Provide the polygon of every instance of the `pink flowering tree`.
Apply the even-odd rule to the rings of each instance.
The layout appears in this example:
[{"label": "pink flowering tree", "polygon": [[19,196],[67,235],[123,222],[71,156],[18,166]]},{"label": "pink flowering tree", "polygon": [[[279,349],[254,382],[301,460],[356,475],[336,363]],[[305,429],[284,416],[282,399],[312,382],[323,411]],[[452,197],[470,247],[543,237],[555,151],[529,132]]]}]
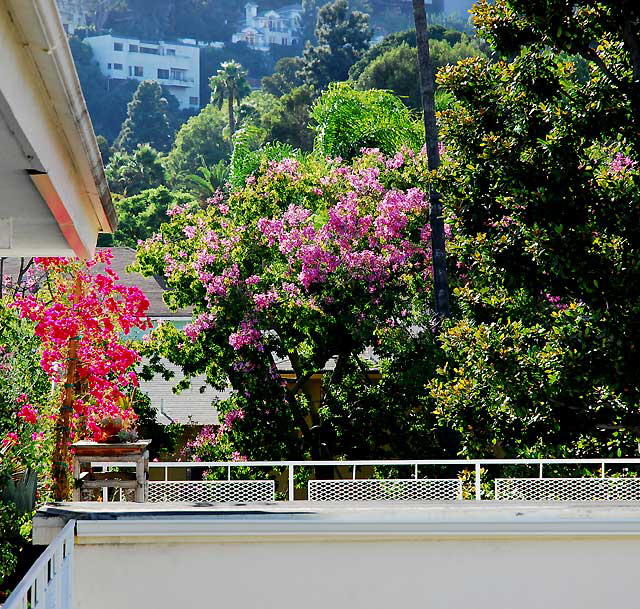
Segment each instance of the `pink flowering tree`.
[{"label": "pink flowering tree", "polygon": [[[123,336],[135,328],[146,330],[150,325],[146,313],[149,302],[138,288],[119,284],[117,275],[110,267],[111,252],[103,250],[92,260],[84,261],[61,258],[35,259],[36,267],[47,274],[46,289],[16,295],[13,305],[22,317],[35,324],[35,334],[41,342],[41,366],[49,382],[61,389],[60,405],[54,409],[54,443],[52,472],[55,499],[63,500],[69,497],[69,445],[73,440],[82,438],[103,439],[102,421],[115,418],[133,421],[136,417],[130,405],[130,395],[137,385],[137,378],[133,368],[141,359],[135,348],[123,340]],[[21,416],[28,423],[29,417]]]},{"label": "pink flowering tree", "polygon": [[[193,321],[182,332],[167,324],[154,331],[156,352],[182,367],[187,377],[203,373],[213,387],[234,389],[232,396],[219,405],[221,426],[207,430],[191,445],[198,455],[219,458],[307,456],[321,458],[353,452],[354,447],[341,442],[331,419],[346,387],[362,397],[380,380],[379,362],[392,338],[406,341],[429,300],[431,276],[427,197],[420,185],[427,179],[426,158],[406,150],[389,159],[372,149],[349,165],[338,160],[310,158],[302,162],[290,159],[265,162],[259,172],[247,179],[247,186],[224,200],[215,196],[204,209],[176,207],[170,210],[170,221],[161,227],[161,232],[138,247],[138,268],[145,274],[163,275],[167,284],[166,300],[171,307],[193,307]],[[323,373],[323,393],[314,390],[313,380]]]}]

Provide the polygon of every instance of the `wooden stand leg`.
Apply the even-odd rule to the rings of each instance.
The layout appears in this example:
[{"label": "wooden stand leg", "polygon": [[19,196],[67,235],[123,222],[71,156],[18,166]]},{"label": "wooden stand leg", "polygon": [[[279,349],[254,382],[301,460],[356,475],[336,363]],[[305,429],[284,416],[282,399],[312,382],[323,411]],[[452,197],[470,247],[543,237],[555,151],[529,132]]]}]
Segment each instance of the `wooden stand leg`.
[{"label": "wooden stand leg", "polygon": [[144,502],[145,479],[144,474],[144,458],[141,457],[136,460],[136,478],[137,484],[135,492],[135,502]]},{"label": "wooden stand leg", "polygon": [[78,458],[74,456],[73,461],[73,477],[74,481],[73,496],[73,501],[81,501],[81,497],[80,476],[80,462]]}]

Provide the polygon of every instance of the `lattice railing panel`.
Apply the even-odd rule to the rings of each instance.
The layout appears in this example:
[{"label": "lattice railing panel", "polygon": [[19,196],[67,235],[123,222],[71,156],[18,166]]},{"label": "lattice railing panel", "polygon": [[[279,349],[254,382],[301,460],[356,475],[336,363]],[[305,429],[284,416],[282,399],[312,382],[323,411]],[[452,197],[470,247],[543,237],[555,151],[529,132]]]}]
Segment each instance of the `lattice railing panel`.
[{"label": "lattice railing panel", "polygon": [[495,498],[499,500],[532,501],[590,501],[594,500],[613,501],[640,501],[640,478],[516,478],[495,480]]},{"label": "lattice railing panel", "polygon": [[150,481],[148,485],[148,500],[152,502],[172,501],[191,502],[240,502],[273,501],[275,497],[275,480],[238,480],[224,481]]},{"label": "lattice railing panel", "polygon": [[462,499],[462,481],[458,479],[356,479],[354,480],[309,480],[308,485],[308,495],[310,501],[446,501]]}]

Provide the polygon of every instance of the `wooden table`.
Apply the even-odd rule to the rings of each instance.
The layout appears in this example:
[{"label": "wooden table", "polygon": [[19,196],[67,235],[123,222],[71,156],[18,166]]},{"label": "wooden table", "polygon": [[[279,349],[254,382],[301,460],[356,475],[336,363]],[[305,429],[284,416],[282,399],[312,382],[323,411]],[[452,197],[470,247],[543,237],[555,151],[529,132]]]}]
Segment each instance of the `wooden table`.
[{"label": "wooden table", "polygon": [[[124,489],[135,489],[135,502],[145,502],[148,494],[148,486],[149,456],[147,448],[151,440],[138,440],[137,442],[123,443],[100,443],[85,441],[76,442],[72,445],[74,485],[73,501],[81,501],[81,489],[119,488]],[[86,480],[81,477],[81,464],[99,465],[113,462],[134,463],[136,467],[136,480]]]}]

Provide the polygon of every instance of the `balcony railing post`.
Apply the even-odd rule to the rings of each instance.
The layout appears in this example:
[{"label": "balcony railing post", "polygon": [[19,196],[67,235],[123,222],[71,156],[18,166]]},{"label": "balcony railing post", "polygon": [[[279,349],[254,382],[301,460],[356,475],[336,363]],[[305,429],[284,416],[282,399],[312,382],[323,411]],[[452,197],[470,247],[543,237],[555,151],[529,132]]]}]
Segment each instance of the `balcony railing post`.
[{"label": "balcony railing post", "polygon": [[288,501],[294,501],[295,497],[294,471],[294,466],[290,464],[288,466]]}]

